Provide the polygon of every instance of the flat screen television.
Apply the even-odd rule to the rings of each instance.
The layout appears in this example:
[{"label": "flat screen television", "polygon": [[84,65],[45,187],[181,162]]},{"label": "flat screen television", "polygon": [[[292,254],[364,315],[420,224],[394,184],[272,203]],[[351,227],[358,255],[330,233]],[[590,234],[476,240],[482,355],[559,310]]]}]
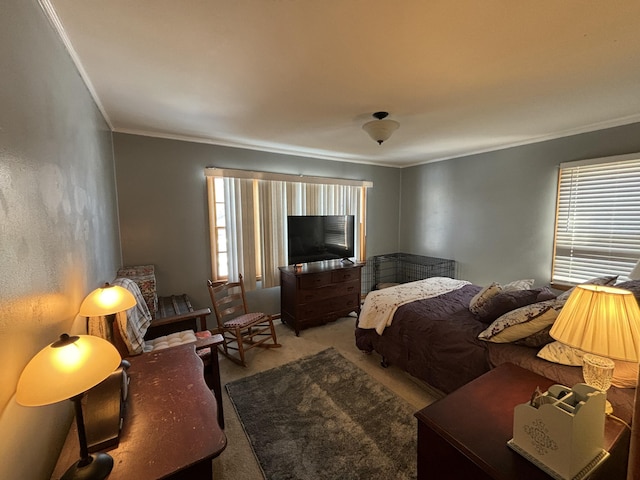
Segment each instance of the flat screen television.
[{"label": "flat screen television", "polygon": [[354,225],[355,219],[353,215],[309,215],[305,216],[288,216],[287,222],[288,234],[288,265],[335,259],[347,259],[354,256]]}]

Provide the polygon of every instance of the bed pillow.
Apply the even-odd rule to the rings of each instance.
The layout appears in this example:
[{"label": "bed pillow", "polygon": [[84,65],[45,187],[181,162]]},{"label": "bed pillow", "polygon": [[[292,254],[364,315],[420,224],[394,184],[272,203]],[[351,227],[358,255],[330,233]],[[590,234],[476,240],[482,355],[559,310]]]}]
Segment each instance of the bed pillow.
[{"label": "bed pillow", "polygon": [[496,343],[508,343],[518,341],[537,333],[549,326],[555,321],[563,305],[555,299],[535,303],[521,307],[506,313],[498,318],[486,329],[478,335],[479,339]]},{"label": "bed pillow", "polygon": [[476,317],[483,323],[491,323],[503,314],[524,306],[543,301],[553,299],[557,296],[547,287],[543,287],[535,289],[531,289],[502,291],[496,295],[488,299],[486,302],[476,309]]},{"label": "bed pillow", "polygon": [[620,283],[615,285],[615,287],[631,291],[640,305],[640,280],[631,280],[629,281]]},{"label": "bed pillow", "polygon": [[[614,275],[615,276],[608,276],[596,277],[589,280],[580,284],[587,284],[605,286],[613,286],[617,280],[618,276]],[[564,292],[557,297],[558,300],[566,301],[569,297],[575,288],[575,286]]]},{"label": "bed pillow", "polygon": [[478,313],[484,306],[487,301],[498,294],[505,291],[511,291],[531,289],[534,282],[534,279],[525,279],[523,280],[518,280],[502,285],[496,282],[491,283],[490,285],[486,286],[472,298],[469,305],[469,309],[473,314],[478,315]]},{"label": "bed pillow", "polygon": [[[584,352],[576,348],[571,347],[558,341],[555,341],[544,346],[537,354],[538,357],[551,362],[563,365],[574,366],[582,366],[582,359]],[[637,385],[638,371],[638,364],[632,362],[614,361],[615,365],[612,381],[612,385],[621,388],[635,388]]]},{"label": "bed pillow", "polygon": [[544,346],[537,354],[538,357],[551,362],[563,365],[574,366],[582,366],[582,357],[585,352],[567,345],[558,341],[555,341]]},{"label": "bed pillow", "polygon": [[524,279],[520,280],[517,280],[506,284],[502,286],[502,291],[506,291],[525,290],[531,289],[534,283],[534,279]]},{"label": "bed pillow", "polygon": [[516,344],[539,349],[540,348],[556,340],[550,336],[550,331],[553,325],[549,325],[543,329],[533,334],[523,338],[514,342]]},{"label": "bed pillow", "polygon": [[469,305],[469,309],[473,314],[477,314],[484,306],[487,301],[493,297],[497,295],[502,291],[502,286],[495,282],[489,285],[482,288],[471,300]]}]

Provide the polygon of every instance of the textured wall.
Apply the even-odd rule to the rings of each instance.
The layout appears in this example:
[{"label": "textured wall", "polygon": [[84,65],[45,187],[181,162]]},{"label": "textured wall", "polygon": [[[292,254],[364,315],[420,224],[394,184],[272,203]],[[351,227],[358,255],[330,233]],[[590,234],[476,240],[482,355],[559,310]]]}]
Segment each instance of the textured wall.
[{"label": "textured wall", "polygon": [[120,263],[120,253],[111,134],[57,35],[35,0],[4,0],[0,6],[0,143],[0,301],[2,305],[0,320],[0,413],[0,479],[48,479],[70,419],[70,401],[44,407],[23,407],[16,404],[13,395],[21,371],[34,354],[71,327],[81,302],[87,293],[112,277]]},{"label": "textured wall", "polygon": [[640,123],[534,144],[409,168],[402,171],[401,204],[401,249],[417,253],[452,258],[458,262],[458,277],[485,285],[493,281],[506,282],[520,278],[535,278],[537,286],[549,283],[551,276],[558,166],[562,162],[640,152]]},{"label": "textured wall", "polygon": [[[320,160],[204,144],[123,134],[114,134],[114,144],[124,264],[152,263],[156,265],[159,294],[188,293],[197,305],[209,306],[210,302],[205,281],[211,276],[206,190],[204,169],[208,166],[343,178],[373,181],[374,187],[369,191],[367,245],[367,254],[396,252],[397,248],[400,169],[350,163]],[[271,291],[252,292],[251,297],[263,297],[264,303],[259,298],[249,298],[271,313],[279,310],[279,289],[275,293]]]}]

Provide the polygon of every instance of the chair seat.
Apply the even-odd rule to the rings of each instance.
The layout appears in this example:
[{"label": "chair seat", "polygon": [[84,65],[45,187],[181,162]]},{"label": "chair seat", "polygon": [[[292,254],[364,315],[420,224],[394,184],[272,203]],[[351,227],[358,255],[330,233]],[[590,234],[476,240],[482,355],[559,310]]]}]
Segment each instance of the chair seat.
[{"label": "chair seat", "polygon": [[232,361],[240,365],[246,366],[245,357],[245,351],[256,347],[267,348],[276,348],[282,346],[277,341],[276,333],[271,315],[260,312],[250,312],[247,305],[242,275],[238,274],[238,282],[228,282],[222,281],[214,282],[210,280],[207,283],[218,326],[217,332],[223,337],[223,342],[216,349]]},{"label": "chair seat", "polygon": [[[196,350],[196,352],[202,360],[206,363],[209,359],[211,355],[211,348],[202,348]],[[199,331],[195,332],[196,339],[203,339],[212,337],[213,334],[208,330]]]},{"label": "chair seat", "polygon": [[158,337],[154,339],[145,341],[144,350],[146,352],[159,350],[171,347],[195,342],[197,339],[195,333],[191,330],[180,331],[169,335]]},{"label": "chair seat", "polygon": [[257,312],[250,313],[244,314],[235,318],[224,323],[224,328],[235,328],[239,327],[241,328],[246,327],[266,317],[265,313]]}]

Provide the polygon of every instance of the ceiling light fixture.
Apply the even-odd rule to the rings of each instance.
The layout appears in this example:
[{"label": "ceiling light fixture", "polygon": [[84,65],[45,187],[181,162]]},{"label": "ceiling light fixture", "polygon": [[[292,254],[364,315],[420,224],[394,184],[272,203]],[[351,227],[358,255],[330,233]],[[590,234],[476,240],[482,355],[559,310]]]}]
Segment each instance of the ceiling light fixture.
[{"label": "ceiling light fixture", "polygon": [[397,121],[386,119],[389,114],[381,111],[373,114],[373,117],[377,119],[364,124],[362,128],[368,133],[370,137],[380,145],[385,141],[389,139],[393,132],[398,129],[400,125]]}]

